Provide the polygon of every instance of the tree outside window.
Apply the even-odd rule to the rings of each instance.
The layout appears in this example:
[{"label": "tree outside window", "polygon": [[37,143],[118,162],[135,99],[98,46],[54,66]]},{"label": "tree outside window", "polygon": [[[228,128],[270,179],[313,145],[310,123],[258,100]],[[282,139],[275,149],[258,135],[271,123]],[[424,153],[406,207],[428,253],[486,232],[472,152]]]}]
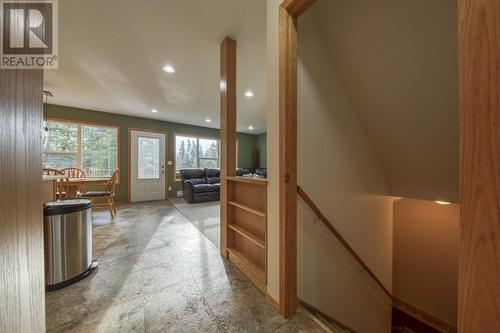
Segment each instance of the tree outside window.
[{"label": "tree outside window", "polygon": [[179,170],[183,169],[198,168],[219,168],[220,164],[219,153],[219,139],[211,139],[176,135],[175,138],[176,147],[175,154],[176,178],[180,178]]},{"label": "tree outside window", "polygon": [[77,167],[83,169],[86,175],[90,177],[110,177],[118,166],[118,128],[93,125],[87,125],[62,122],[48,121],[48,136],[43,151],[43,164],[45,168],[52,168],[61,169],[71,167]]}]

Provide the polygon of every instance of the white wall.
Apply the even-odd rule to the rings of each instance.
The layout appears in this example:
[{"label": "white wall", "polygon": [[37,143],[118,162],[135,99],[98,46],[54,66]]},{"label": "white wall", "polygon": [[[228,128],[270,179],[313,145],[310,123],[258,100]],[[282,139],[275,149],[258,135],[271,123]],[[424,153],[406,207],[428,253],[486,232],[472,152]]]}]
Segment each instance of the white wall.
[{"label": "white wall", "polygon": [[459,220],[459,205],[454,204],[446,205],[439,205],[432,201],[402,199],[394,203],[394,296],[438,318],[456,326],[457,325],[458,281]]},{"label": "white wall", "polygon": [[279,54],[278,43],[279,39],[278,22],[278,10],[282,0],[267,0],[267,52],[267,146],[268,190],[267,195],[268,205],[267,210],[268,218],[267,253],[268,257],[267,268],[267,292],[274,300],[279,302]]},{"label": "white wall", "polygon": [[[332,56],[317,30],[313,16],[306,12],[299,20],[298,109],[298,182],[328,218],[381,280],[388,289],[392,290],[392,198],[386,196],[389,191],[388,184],[342,81],[332,60]],[[356,330],[360,332],[390,332],[391,322],[391,309],[389,300],[366,273],[359,273],[360,268],[321,223],[312,226],[313,215],[299,199],[298,220],[298,263],[299,295],[301,299]]]},{"label": "white wall", "polygon": [[459,184],[458,61],[457,0],[379,0],[375,1],[329,0],[318,0],[310,10],[316,21],[349,94],[387,178],[392,195],[429,200],[442,200],[458,202]]}]

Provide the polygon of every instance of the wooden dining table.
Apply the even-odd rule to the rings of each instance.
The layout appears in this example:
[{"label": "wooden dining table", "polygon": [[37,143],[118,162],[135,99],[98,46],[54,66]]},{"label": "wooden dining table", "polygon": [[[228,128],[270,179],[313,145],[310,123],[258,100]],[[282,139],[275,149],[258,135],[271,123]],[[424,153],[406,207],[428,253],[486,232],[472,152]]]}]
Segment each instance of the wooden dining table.
[{"label": "wooden dining table", "polygon": [[64,187],[64,190],[66,193],[65,197],[70,198],[74,198],[77,194],[77,190],[82,187],[93,186],[104,186],[108,185],[109,181],[110,181],[111,177],[85,177],[81,178],[65,178],[57,180],[57,187]]}]

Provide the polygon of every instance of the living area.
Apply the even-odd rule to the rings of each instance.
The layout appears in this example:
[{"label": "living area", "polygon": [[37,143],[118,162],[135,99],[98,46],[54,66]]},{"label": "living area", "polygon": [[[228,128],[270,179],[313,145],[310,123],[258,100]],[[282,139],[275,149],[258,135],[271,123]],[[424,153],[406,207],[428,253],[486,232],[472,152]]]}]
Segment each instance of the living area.
[{"label": "living area", "polygon": [[[219,248],[220,233],[220,142],[218,129],[156,120],[125,115],[51,104],[51,96],[44,105],[47,130],[44,154],[44,168],[57,169],[76,167],[84,171],[90,176],[100,175],[105,176],[112,170],[119,169],[121,176],[115,187],[114,200],[118,206],[129,202],[167,199]],[[261,133],[237,133],[237,176],[266,178],[266,138],[265,127],[257,129],[252,127],[252,131]],[[133,146],[140,143],[136,137],[134,145],[128,141],[134,141],[135,133],[144,141],[145,136],[160,134],[160,146],[165,147],[154,152],[155,146],[142,148],[148,155],[133,151]],[[151,184],[156,177],[163,178],[159,191],[151,191]],[[149,197],[144,198],[140,190],[142,181],[147,183]],[[102,136],[100,141],[91,140],[96,131]],[[148,158],[152,159],[152,165],[142,162]]]}]

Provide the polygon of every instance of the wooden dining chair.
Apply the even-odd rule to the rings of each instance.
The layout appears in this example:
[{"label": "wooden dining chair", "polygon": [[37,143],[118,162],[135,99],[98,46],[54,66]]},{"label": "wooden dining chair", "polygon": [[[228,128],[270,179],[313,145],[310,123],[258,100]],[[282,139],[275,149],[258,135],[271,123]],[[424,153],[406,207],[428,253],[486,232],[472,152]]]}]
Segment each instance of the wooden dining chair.
[{"label": "wooden dining chair", "polygon": [[84,178],[86,177],[85,173],[82,169],[78,168],[70,167],[72,168],[65,168],[61,170],[68,178]]},{"label": "wooden dining chair", "polygon": [[[84,178],[86,177],[85,173],[82,169],[73,167],[69,168],[67,168],[60,170],[69,178]],[[84,187],[83,185],[79,185],[77,186],[71,186],[71,188],[68,187],[66,190],[66,193],[76,193],[76,198],[81,197],[82,193],[83,193]]]},{"label": "wooden dining chair", "polygon": [[43,168],[43,175],[47,175],[51,176],[58,175],[64,175],[64,171],[63,173],[61,170],[50,168]]},{"label": "wooden dining chair", "polygon": [[[89,191],[85,193],[82,197],[91,199],[95,207],[96,206],[108,206],[112,219],[117,213],[114,201],[115,191],[115,187],[118,179],[119,171],[117,168],[114,172],[106,188],[106,190],[102,191]],[[94,200],[103,198],[106,202],[96,204]]]},{"label": "wooden dining chair", "polygon": [[[57,199],[61,199],[65,198],[67,186],[65,184],[67,180],[67,178],[63,178],[58,181],[56,186],[55,189],[55,198]],[[51,168],[43,168],[43,175],[54,176],[62,176],[66,174],[62,171],[57,169]]]}]

